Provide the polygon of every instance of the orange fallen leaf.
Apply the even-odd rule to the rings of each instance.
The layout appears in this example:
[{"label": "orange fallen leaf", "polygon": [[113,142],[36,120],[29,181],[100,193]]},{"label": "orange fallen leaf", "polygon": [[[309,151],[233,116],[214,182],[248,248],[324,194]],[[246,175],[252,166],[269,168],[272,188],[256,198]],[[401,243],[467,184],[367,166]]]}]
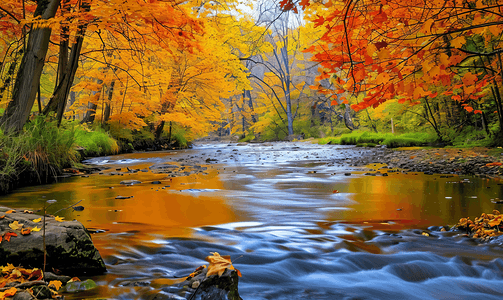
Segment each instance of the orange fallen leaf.
[{"label": "orange fallen leaf", "polygon": [[417,156],[410,156],[410,159],[413,159]]},{"label": "orange fallen leaf", "polygon": [[17,292],[17,288],[13,287],[3,292],[0,292],[0,299],[4,299],[8,297],[13,297]]},{"label": "orange fallen leaf", "polygon": [[491,163],[488,163],[484,166],[489,166],[487,167],[492,166],[499,166],[503,165],[503,163],[499,162],[495,162]]},{"label": "orange fallen leaf", "polygon": [[11,229],[16,230],[21,229],[19,228],[23,227],[23,224],[19,224],[18,221],[15,221],[11,223],[10,222],[9,226]]},{"label": "orange fallen leaf", "polygon": [[76,282],[81,281],[78,277],[75,277],[71,278],[68,282],[68,283],[72,282]]},{"label": "orange fallen leaf", "polygon": [[55,220],[59,222],[63,222],[64,220],[63,221],[64,217],[61,217],[57,216],[56,215]]},{"label": "orange fallen leaf", "polygon": [[50,281],[48,285],[50,288],[51,286],[57,291],[61,288],[62,284],[62,282],[58,280],[53,280],[55,281]]},{"label": "orange fallen leaf", "polygon": [[43,219],[40,218],[32,220],[32,222],[36,223],[41,222],[41,220]]},{"label": "orange fallen leaf", "polygon": [[16,211],[14,210],[10,210],[5,212],[6,214],[10,214]]},{"label": "orange fallen leaf", "polygon": [[0,236],[0,244],[2,242],[3,238],[3,236]]},{"label": "orange fallen leaf", "polygon": [[31,229],[27,228],[23,228],[22,230],[21,228],[21,234],[24,235],[29,235],[31,233]]},{"label": "orange fallen leaf", "polygon": [[221,257],[219,253],[213,251],[212,256],[210,256],[206,257],[206,260],[210,263],[208,267],[208,271],[207,272],[206,277],[217,274],[220,276],[224,273],[226,269],[236,270],[239,276],[241,277],[241,273],[233,267],[231,260],[229,255],[222,256]]},{"label": "orange fallen leaf", "polygon": [[17,237],[17,234],[13,232],[9,232],[5,233],[3,237],[6,240],[4,241],[10,242],[10,239],[13,235],[13,237]]},{"label": "orange fallen leaf", "polygon": [[5,215],[1,215],[3,216],[0,216],[0,220],[1,219],[5,218]]},{"label": "orange fallen leaf", "polygon": [[28,278],[28,280],[33,280],[37,281],[38,280],[42,280],[43,278],[43,273],[41,269],[35,268],[35,270],[34,268]]},{"label": "orange fallen leaf", "polygon": [[339,193],[339,191],[337,190],[333,190],[333,193]]}]

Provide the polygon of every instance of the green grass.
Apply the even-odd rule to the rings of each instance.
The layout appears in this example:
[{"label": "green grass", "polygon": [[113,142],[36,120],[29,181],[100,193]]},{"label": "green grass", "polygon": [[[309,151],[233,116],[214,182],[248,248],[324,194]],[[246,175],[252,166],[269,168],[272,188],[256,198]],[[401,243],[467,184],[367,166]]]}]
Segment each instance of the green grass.
[{"label": "green grass", "polygon": [[363,132],[353,132],[348,134],[343,134],[339,137],[329,137],[320,139],[318,144],[331,144],[354,145],[365,147],[372,147],[376,145],[385,145],[390,148],[418,146],[422,146],[436,142],[436,135],[427,133],[408,133],[399,135],[395,135],[390,133],[381,134],[383,133]]},{"label": "green grass", "polygon": [[84,148],[83,152],[85,156],[100,156],[114,154],[118,153],[119,147],[116,140],[112,138],[109,134],[102,129],[98,127],[94,132],[84,127],[80,126],[76,128],[75,137],[75,145]]}]

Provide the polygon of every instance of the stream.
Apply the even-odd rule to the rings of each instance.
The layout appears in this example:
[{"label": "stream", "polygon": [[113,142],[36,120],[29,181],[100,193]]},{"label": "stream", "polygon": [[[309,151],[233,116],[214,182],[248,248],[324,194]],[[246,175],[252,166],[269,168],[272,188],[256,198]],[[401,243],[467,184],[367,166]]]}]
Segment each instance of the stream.
[{"label": "stream", "polygon": [[[66,294],[65,299],[185,299],[186,295],[171,286],[199,266],[207,263],[204,258],[214,252],[231,256],[234,266],[242,272],[238,289],[243,300],[287,299],[503,299],[503,238],[483,245],[459,233],[438,231],[436,226],[456,224],[460,218],[469,216],[473,218],[496,209],[503,211],[503,205],[493,203],[494,199],[503,199],[503,186],[500,181],[466,176],[427,175],[387,169],[377,162],[364,168],[351,166],[353,161],[377,150],[348,146],[281,142],[261,144],[196,144],[193,149],[129,154],[89,159],[86,163],[108,168],[99,174],[66,178],[55,184],[23,188],[0,198],[0,205],[16,208],[40,209],[47,199],[58,200],[48,211],[68,219],[76,219],[94,232],[92,239],[106,262],[108,273],[91,277],[99,285],[97,289],[75,295]],[[153,164],[178,166],[178,171],[154,172]],[[64,209],[81,200],[84,211]],[[125,180],[136,180],[142,183],[131,185],[120,184]],[[115,199],[118,195],[129,199]],[[128,172],[127,168],[140,171]]]}]

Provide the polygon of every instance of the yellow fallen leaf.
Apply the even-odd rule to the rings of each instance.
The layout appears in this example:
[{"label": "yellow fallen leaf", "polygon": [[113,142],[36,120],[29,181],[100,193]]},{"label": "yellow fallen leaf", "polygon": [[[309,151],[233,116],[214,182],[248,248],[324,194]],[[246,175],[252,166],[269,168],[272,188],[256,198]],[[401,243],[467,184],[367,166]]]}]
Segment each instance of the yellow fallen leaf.
[{"label": "yellow fallen leaf", "polygon": [[23,227],[23,224],[19,224],[18,221],[15,221],[11,223],[10,222],[9,226],[11,229],[16,230],[21,229],[19,228]]},{"label": "yellow fallen leaf", "polygon": [[230,256],[226,255],[227,256],[220,256],[220,254],[214,251],[212,256],[210,256],[206,257],[206,261],[210,263],[208,267],[208,271],[207,272],[206,277],[217,274],[220,276],[224,273],[226,269],[236,270],[237,271],[239,276],[241,276],[240,272],[234,268],[231,261]]},{"label": "yellow fallen leaf", "polygon": [[30,230],[33,232],[38,232],[42,229],[40,228],[38,228],[37,226],[33,228]]},{"label": "yellow fallen leaf", "polygon": [[43,219],[40,218],[32,220],[32,222],[36,223],[41,222],[41,220]]},{"label": "yellow fallen leaf", "polygon": [[57,280],[53,280],[55,281],[50,281],[48,285],[50,287],[52,287],[57,291],[61,288],[62,284],[62,282]]},{"label": "yellow fallen leaf", "polygon": [[63,221],[64,217],[61,217],[57,216],[56,215],[55,220],[59,222],[63,222],[64,220]]}]

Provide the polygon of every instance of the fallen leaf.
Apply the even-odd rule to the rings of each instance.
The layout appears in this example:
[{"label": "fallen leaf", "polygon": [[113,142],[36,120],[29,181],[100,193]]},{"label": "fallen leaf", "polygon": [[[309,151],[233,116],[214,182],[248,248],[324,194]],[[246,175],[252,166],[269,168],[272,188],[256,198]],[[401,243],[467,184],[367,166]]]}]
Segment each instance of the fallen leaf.
[{"label": "fallen leaf", "polygon": [[57,280],[53,280],[55,281],[50,281],[48,285],[50,287],[52,286],[57,292],[61,287],[62,286],[62,282]]},{"label": "fallen leaf", "polygon": [[31,229],[27,228],[24,228],[21,230],[21,234],[24,235],[29,235],[31,233]]},{"label": "fallen leaf", "polygon": [[333,193],[339,193],[339,191],[337,190],[333,190]]},{"label": "fallen leaf", "polygon": [[33,214],[33,211],[28,210],[24,210],[23,213]]},{"label": "fallen leaf", "polygon": [[35,270],[34,268],[28,278],[28,280],[33,280],[37,281],[38,280],[42,280],[43,278],[43,273],[41,269],[35,268]]},{"label": "fallen leaf", "polygon": [[75,277],[71,278],[68,282],[68,283],[72,282],[76,282],[81,281],[78,277]]},{"label": "fallen leaf", "polygon": [[206,277],[217,274],[220,276],[224,273],[226,269],[236,270],[237,271],[239,276],[241,277],[241,273],[233,267],[231,260],[229,255],[224,256],[220,256],[220,254],[214,251],[212,256],[210,256],[206,257],[206,261],[210,263],[208,267],[208,271],[207,272]]},{"label": "fallen leaf", "polygon": [[61,217],[57,216],[56,215],[55,220],[59,222],[63,222],[64,220],[63,221],[64,217]]},{"label": "fallen leaf", "polygon": [[17,237],[17,234],[13,232],[8,232],[4,234],[3,238],[8,242],[10,242],[10,239],[12,236]]},{"label": "fallen leaf", "polygon": [[40,218],[32,220],[32,222],[36,223],[41,222],[41,220],[43,219]]},{"label": "fallen leaf", "polygon": [[13,297],[17,292],[17,288],[13,287],[3,292],[0,292],[0,299],[4,299],[8,297]]},{"label": "fallen leaf", "polygon": [[10,214],[16,211],[14,210],[10,210],[5,212],[6,214]]},{"label": "fallen leaf", "polygon": [[3,238],[3,236],[0,236],[0,244],[2,242]]},{"label": "fallen leaf", "polygon": [[5,215],[1,215],[3,216],[0,216],[0,220],[1,219],[5,218]]},{"label": "fallen leaf", "polygon": [[15,221],[11,223],[10,222],[9,226],[11,229],[16,230],[21,229],[19,228],[23,227],[23,224],[19,224],[18,221]]},{"label": "fallen leaf", "polygon": [[40,228],[38,228],[37,226],[33,228],[30,230],[34,232],[38,232],[42,229]]}]

